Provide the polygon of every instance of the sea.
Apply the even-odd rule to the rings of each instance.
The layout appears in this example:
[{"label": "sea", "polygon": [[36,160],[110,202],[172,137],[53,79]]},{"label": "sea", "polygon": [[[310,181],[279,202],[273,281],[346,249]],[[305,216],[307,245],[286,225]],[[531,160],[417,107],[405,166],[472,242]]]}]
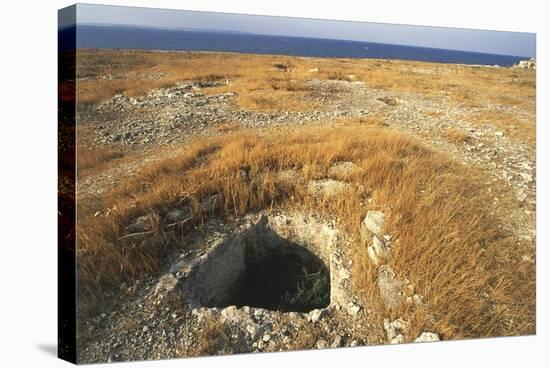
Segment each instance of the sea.
[{"label": "sea", "polygon": [[123,49],[233,52],[241,53],[303,56],[308,57],[392,59],[464,64],[510,66],[527,57],[522,57],[430,48],[368,42],[329,39],[252,34],[248,33],[201,30],[182,30],[149,28],[126,26],[111,26],[80,25],[59,30],[60,50],[68,48],[66,40],[74,39],[76,31],[76,48]]}]

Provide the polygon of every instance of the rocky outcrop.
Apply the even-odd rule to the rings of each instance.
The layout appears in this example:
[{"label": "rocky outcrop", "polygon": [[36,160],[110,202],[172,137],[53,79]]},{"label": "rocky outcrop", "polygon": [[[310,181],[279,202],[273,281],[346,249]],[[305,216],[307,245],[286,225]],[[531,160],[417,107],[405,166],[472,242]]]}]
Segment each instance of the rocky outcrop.
[{"label": "rocky outcrop", "polygon": [[384,329],[386,332],[387,340],[392,344],[397,344],[405,342],[405,335],[408,331],[409,323],[401,319],[397,319],[391,322],[389,319],[384,319],[383,324]]},{"label": "rocky outcrop", "polygon": [[[424,306],[423,297],[417,294],[406,298],[405,289],[414,290],[407,279],[403,281],[399,279],[393,269],[385,262],[389,259],[391,251],[390,244],[393,237],[389,234],[384,234],[385,216],[381,211],[377,211],[369,210],[361,224],[360,233],[364,243],[367,245],[367,253],[373,265],[378,271],[377,281],[378,293],[383,303],[387,310],[394,310],[405,301],[415,306]],[[408,332],[409,323],[401,318],[391,321],[387,318],[383,320],[383,327],[386,332],[387,341],[391,344],[400,344],[406,342],[406,335]],[[423,332],[414,342],[439,341],[439,335],[432,332]]]},{"label": "rocky outcrop", "polygon": [[518,64],[513,65],[513,68],[526,69],[531,69],[535,70],[536,68],[536,60],[535,58],[531,58],[527,60],[522,60],[517,63]]}]

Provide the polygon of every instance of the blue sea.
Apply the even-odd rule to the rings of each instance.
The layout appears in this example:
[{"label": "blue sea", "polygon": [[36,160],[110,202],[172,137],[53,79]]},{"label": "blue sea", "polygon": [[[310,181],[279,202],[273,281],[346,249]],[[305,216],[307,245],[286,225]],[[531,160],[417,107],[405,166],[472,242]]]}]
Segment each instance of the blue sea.
[{"label": "blue sea", "polygon": [[[123,26],[104,26],[78,25],[76,33],[76,48],[126,49],[233,52],[259,54],[275,54],[299,56],[341,58],[363,58],[411,60],[435,62],[508,66],[527,58],[523,57],[467,52],[450,50],[355,41],[251,34],[247,33],[158,29]],[[60,40],[74,37],[75,27],[60,30]]]}]

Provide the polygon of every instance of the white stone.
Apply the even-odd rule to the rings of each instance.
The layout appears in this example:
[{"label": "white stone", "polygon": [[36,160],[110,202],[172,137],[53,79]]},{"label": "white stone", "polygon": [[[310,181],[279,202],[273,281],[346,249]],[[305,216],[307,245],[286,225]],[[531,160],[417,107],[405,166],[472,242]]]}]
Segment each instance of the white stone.
[{"label": "white stone", "polygon": [[160,295],[158,294],[164,295],[172,291],[176,288],[177,283],[177,279],[174,277],[172,273],[167,273],[161,277],[155,286],[153,290],[153,295]]},{"label": "white stone", "polygon": [[308,185],[308,190],[310,194],[327,198],[345,195],[347,195],[352,192],[353,188],[351,184],[344,182],[336,180],[330,179],[325,179],[323,180],[318,180],[310,181]]},{"label": "white stone", "polygon": [[374,265],[378,265],[381,261],[387,258],[389,254],[388,248],[386,247],[385,243],[382,239],[375,235],[372,240],[372,244],[367,249],[369,257]]},{"label": "white stone", "polygon": [[363,221],[363,223],[367,229],[372,233],[377,235],[381,235],[384,227],[385,221],[383,212],[378,211],[368,211]]},{"label": "white stone", "polygon": [[429,332],[423,332],[416,340],[415,338],[415,342],[429,342],[440,341],[439,335],[437,333]]},{"label": "white stone", "polygon": [[229,306],[225,308],[221,311],[221,313],[222,317],[225,319],[232,321],[232,320],[236,320],[238,316],[238,311],[236,306]]},{"label": "white stone", "polygon": [[358,314],[361,308],[360,306],[355,305],[355,304],[350,302],[348,305],[348,306],[347,310],[350,315],[355,316]]},{"label": "white stone", "polygon": [[402,334],[398,334],[397,336],[393,338],[390,342],[392,344],[400,344],[405,342],[404,336]]},{"label": "white stone", "polygon": [[340,180],[344,180],[363,172],[363,169],[356,165],[352,162],[336,162],[328,169],[327,173],[329,177]]},{"label": "white stone", "polygon": [[383,322],[384,329],[386,332],[389,343],[401,343],[405,341],[395,342],[393,341],[399,341],[400,339],[404,339],[403,333],[406,333],[408,329],[408,322],[401,319],[397,319],[392,322],[389,321],[389,319],[384,319]]},{"label": "white stone", "polygon": [[372,246],[370,246],[367,248],[367,252],[369,257],[375,266],[377,266],[378,265],[380,261],[376,254],[376,252]]},{"label": "white stone", "polygon": [[308,320],[311,322],[315,323],[319,321],[322,315],[322,310],[318,309],[315,309],[308,313]]},{"label": "white stone", "polygon": [[264,315],[264,309],[261,309],[259,308],[254,310],[254,317],[257,319],[262,318]]}]

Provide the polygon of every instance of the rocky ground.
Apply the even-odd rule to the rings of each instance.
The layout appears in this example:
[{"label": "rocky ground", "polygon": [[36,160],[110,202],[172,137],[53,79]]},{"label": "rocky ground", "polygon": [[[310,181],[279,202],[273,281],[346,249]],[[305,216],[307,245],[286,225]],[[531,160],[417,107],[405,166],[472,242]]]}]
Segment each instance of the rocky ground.
[{"label": "rocky ground", "polygon": [[[337,232],[332,224],[325,224],[312,217],[300,215],[286,216],[282,215],[272,218],[280,226],[287,227],[291,221],[302,227],[302,235],[305,240],[326,238],[323,246],[333,246],[330,258],[332,281],[331,304],[325,308],[317,309],[304,313],[275,311],[262,308],[229,306],[209,308],[201,307],[199,298],[205,283],[207,292],[216,289],[215,282],[222,282],[222,291],[226,279],[236,275],[232,270],[233,257],[227,253],[215,254],[220,243],[245,232],[255,225],[263,214],[245,216],[232,225],[214,217],[208,221],[204,233],[194,232],[185,252],[172,255],[170,264],[161,276],[130,286],[122,285],[118,300],[110,312],[106,312],[87,322],[87,330],[93,343],[81,350],[83,361],[135,360],[173,357],[212,353],[212,347],[204,344],[210,339],[227,339],[225,344],[214,349],[218,354],[291,350],[306,347],[298,344],[300,338],[314,339],[313,344],[319,348],[350,346],[377,343],[361,333],[369,324],[368,315],[352,296],[349,281],[350,274],[346,269],[348,262],[342,252],[345,247],[336,248]],[[213,330],[213,336],[206,336],[203,332]],[[214,280],[218,274],[223,274],[223,280]],[[219,265],[218,272],[210,272]]]},{"label": "rocky ground", "polygon": [[[220,134],[215,128],[230,123],[245,128],[260,128],[276,126],[340,124],[342,118],[382,117],[389,126],[421,140],[429,147],[468,165],[478,167],[487,173],[488,180],[503,180],[515,195],[520,206],[509,214],[507,224],[525,249],[535,249],[535,199],[536,167],[534,146],[498,131],[492,124],[473,124],[467,119],[480,109],[460,104],[440,95],[436,96],[406,92],[391,92],[372,88],[360,81],[320,80],[312,78],[306,83],[315,93],[310,95],[311,105],[320,108],[308,111],[248,111],[238,107],[233,93],[211,94],[208,89],[222,84],[231,85],[231,80],[206,82],[184,81],[173,87],[150,91],[146,96],[134,98],[117,95],[95,107],[88,107],[79,111],[79,143],[88,148],[113,145],[132,154],[135,159],[122,161],[101,172],[82,178],[78,183],[78,195],[83,196],[98,194],[116,185],[121,178],[133,175],[143,166],[197,136]],[[302,348],[296,342],[303,331],[310,331],[318,348],[361,345],[386,342],[403,343],[407,322],[399,319],[384,321],[385,337],[363,335],[361,326],[370,324],[368,310],[356,300],[349,304],[332,303],[329,307],[306,313],[281,313],[259,308],[193,308],[185,305],[173,288],[181,280],[176,271],[166,273],[157,278],[142,280],[134,285],[121,285],[112,306],[86,322],[87,340],[96,342],[82,348],[81,360],[91,362],[174,357],[204,352],[200,339],[208,339],[204,331],[216,321],[229,322],[211,333],[224,336],[229,342],[219,353],[274,351]],[[381,298],[389,303],[400,295],[403,282],[396,280],[393,271],[384,265],[383,259],[391,255],[390,234],[377,233],[377,216],[383,218],[383,214],[370,213],[365,220],[366,236],[375,237],[368,256],[379,266]],[[243,224],[227,224],[213,218],[207,225],[211,235],[220,238],[239,230]],[[468,133],[469,140],[457,142],[449,140],[446,135],[448,129],[457,127]],[[437,331],[426,331],[418,338],[421,342],[438,340]],[[189,255],[175,254],[167,261],[167,271],[178,259]],[[484,108],[508,111],[510,106],[495,104]],[[325,190],[327,183],[311,183],[313,190]],[[527,119],[535,121],[534,113],[522,111]],[[421,303],[421,295],[410,296],[413,303]],[[196,243],[209,243],[198,234]],[[342,254],[342,264],[347,265],[346,255]],[[209,253],[198,249],[199,257]]]},{"label": "rocky ground", "polygon": [[[232,101],[234,94],[230,93],[208,95],[200,91],[219,85],[219,82],[182,82],[176,87],[151,91],[147,96],[133,98],[117,95],[95,108],[81,111],[78,117],[80,126],[79,141],[84,147],[119,144],[125,149],[135,151],[146,151],[152,160],[149,150],[184,142],[195,136],[213,134],[212,128],[225,123],[236,123],[245,128],[314,124],[334,124],[337,118],[354,117],[383,116],[386,123],[395,128],[419,138],[435,149],[450,155],[462,162],[482,167],[492,175],[509,183],[520,202],[525,202],[528,210],[534,206],[535,185],[534,180],[536,166],[533,146],[507,136],[490,124],[479,125],[468,122],[467,118],[481,109],[467,106],[462,106],[442,97],[429,97],[419,94],[378,90],[368,87],[365,83],[333,80],[310,80],[310,87],[317,92],[311,103],[323,107],[318,110],[295,112],[291,111],[275,112],[249,111],[240,109]],[[111,187],[111,183],[100,180],[105,177],[116,181],[116,174],[107,172],[79,183],[79,194],[85,194]],[[448,129],[457,127],[470,133],[471,140],[464,142],[451,142],[444,136]],[[510,106],[494,104],[483,108],[507,111]],[[524,115],[534,122],[535,116],[525,111]],[[118,168],[114,171],[125,171]]]},{"label": "rocky ground", "polygon": [[[409,322],[401,319],[382,321],[386,336],[381,337],[364,331],[375,331],[368,307],[361,304],[361,298],[355,296],[351,283],[352,257],[346,252],[351,248],[343,243],[349,242],[330,220],[300,213],[277,214],[250,214],[231,223],[217,218],[209,218],[204,232],[192,231],[185,251],[177,251],[168,258],[165,273],[147,280],[141,280],[130,286],[122,284],[119,291],[112,293],[113,306],[85,322],[86,345],[79,351],[81,362],[90,362],[157,359],[195,355],[284,351],[316,347],[320,349],[386,343],[423,342],[440,341],[437,332],[425,331],[413,340],[405,339]],[[305,312],[284,312],[258,307],[240,306],[204,307],[205,297],[218,298],[230,288],[231,280],[238,275],[238,252],[234,248],[251,241],[245,236],[261,237],[252,241],[262,248],[270,237],[258,231],[274,231],[295,243],[309,248],[330,266],[330,302],[328,306]],[[378,289],[384,304],[391,308],[407,297],[407,302],[422,305],[422,295],[407,296],[407,282],[396,278],[395,272],[384,263],[391,255],[391,235],[381,233],[384,226],[384,213],[370,210],[361,225],[363,236],[374,238],[369,250],[370,259],[379,267]],[[141,236],[147,231],[147,219],[142,217],[129,224],[128,229]],[[334,180],[319,187],[326,189],[323,195],[340,195],[342,190],[350,190],[333,184],[342,182]],[[185,210],[175,210],[168,213],[163,222],[172,222],[178,217],[183,218]],[[332,172],[343,173],[341,166]]]}]

